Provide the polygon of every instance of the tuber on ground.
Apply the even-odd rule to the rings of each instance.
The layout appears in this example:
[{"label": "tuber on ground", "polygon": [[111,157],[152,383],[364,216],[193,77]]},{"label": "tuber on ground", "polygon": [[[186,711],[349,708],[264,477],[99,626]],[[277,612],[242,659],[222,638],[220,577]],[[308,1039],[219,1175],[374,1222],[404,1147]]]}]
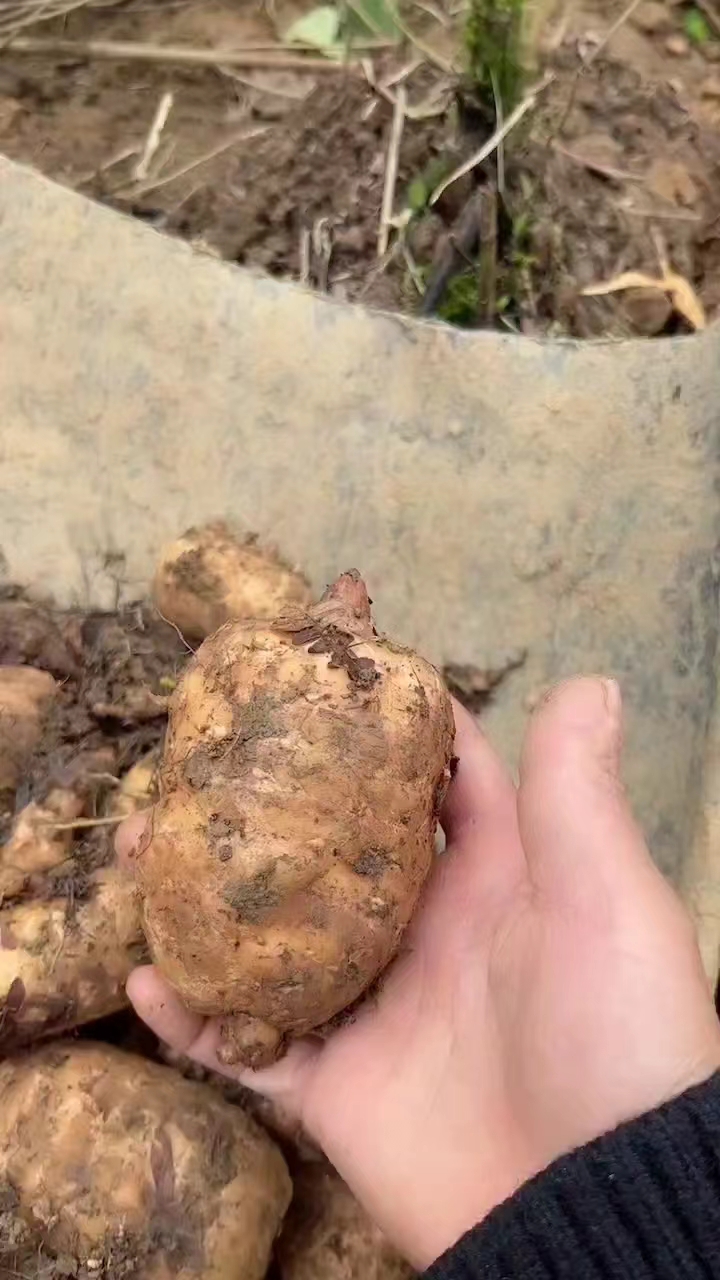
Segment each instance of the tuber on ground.
[{"label": "tuber on ground", "polygon": [[298,1166],[293,1176],[293,1200],[276,1247],[279,1280],[411,1280],[415,1273],[370,1219],[340,1177],[325,1163],[315,1163]]},{"label": "tuber on ground", "polygon": [[48,671],[60,679],[77,674],[77,660],[68,641],[51,612],[36,603],[17,599],[0,600],[0,664],[7,665],[27,664]]},{"label": "tuber on ground", "polygon": [[161,615],[176,626],[189,639],[204,639],[231,618],[272,618],[289,605],[309,605],[311,597],[308,584],[301,574],[284,563],[277,553],[261,546],[253,535],[238,536],[222,521],[191,529],[163,550],[153,583],[153,598]]},{"label": "tuber on ground", "polygon": [[[129,874],[112,863],[85,872],[80,856],[73,860],[71,842],[84,834],[64,827],[81,812],[94,773],[88,766],[103,763],[103,751],[82,753],[66,767],[66,776],[75,781],[75,790],[52,790],[43,805],[31,803],[16,818],[10,837],[0,852],[0,1056],[40,1038],[86,1024],[127,1006],[125,984],[132,969],[147,957],[135,887]],[[112,796],[111,811],[120,817],[145,807],[151,798],[156,753],[149,753],[130,769]],[[1,904],[4,896],[24,895]],[[112,826],[102,830],[110,842]]]},{"label": "tuber on ground", "polygon": [[79,1026],[126,1007],[125,983],[132,969],[145,958],[145,946],[133,887],[125,873],[112,866],[98,870],[79,887],[77,900],[72,891],[46,900],[41,896],[15,902],[0,908],[0,1056],[40,1038]]},{"label": "tuber on ground", "polygon": [[8,840],[0,848],[0,903],[23,892],[30,878],[62,865],[68,857],[72,840],[71,822],[83,811],[83,800],[73,789],[54,788],[43,803],[31,802],[18,813],[14,820]]},{"label": "tuber on ground", "polygon": [[128,817],[139,810],[149,806],[155,795],[155,787],[159,762],[159,750],[153,748],[132,766],[125,775],[111,800],[110,813],[115,816]]},{"label": "tuber on ground", "polygon": [[204,1081],[230,1103],[239,1105],[271,1135],[289,1158],[310,1161],[323,1159],[320,1149],[305,1131],[301,1117],[286,1104],[278,1099],[266,1097],[241,1084],[234,1077],[206,1067],[160,1040],[156,1051],[160,1060],[182,1074],[185,1078]]},{"label": "tuber on ground", "polygon": [[24,666],[0,666],[0,793],[14,791],[21,779],[25,768],[40,740],[43,724],[57,691],[56,681],[47,672]]},{"label": "tuber on ground", "polygon": [[342,575],[315,607],[286,614],[274,622],[229,622],[201,646],[171,697],[169,727],[160,779],[161,798],[141,840],[135,864],[143,907],[144,928],[154,960],[192,1009],[224,1016],[222,1056],[257,1068],[282,1053],[283,1038],[321,1027],[366,991],[395,955],[432,863],[437,814],[449,777],[454,736],[450,698],[436,670],[422,658],[375,633],[366,588],[355,570]]},{"label": "tuber on ground", "polygon": [[54,1276],[99,1275],[141,1280],[262,1280],[290,1195],[290,1180],[282,1157],[270,1138],[238,1108],[230,1106],[205,1085],[187,1081],[168,1069],[103,1045],[58,1043],[0,1065],[0,1274],[4,1251],[16,1274],[34,1274],[33,1262],[55,1260]]}]

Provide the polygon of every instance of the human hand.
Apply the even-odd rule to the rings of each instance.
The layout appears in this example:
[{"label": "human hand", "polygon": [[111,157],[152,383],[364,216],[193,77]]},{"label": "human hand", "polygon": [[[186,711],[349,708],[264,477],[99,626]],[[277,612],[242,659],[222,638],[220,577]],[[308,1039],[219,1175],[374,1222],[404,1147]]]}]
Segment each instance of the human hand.
[{"label": "human hand", "polygon": [[[526,733],[518,792],[470,717],[458,707],[456,748],[460,763],[442,815],[449,845],[434,871],[400,957],[353,1023],[320,1040],[296,1042],[282,1061],[261,1072],[224,1067],[217,1059],[218,1024],[189,1012],[152,966],[135,971],[127,989],[139,1015],[172,1047],[270,1097],[302,1121],[378,1224],[417,1267],[425,1267],[495,1206],[558,1156],[704,1080],[720,1065],[720,1034],[689,917],[655,866],[633,821],[618,776],[621,727],[620,696],[615,683],[593,678],[568,682],[554,690],[535,714]],[[132,847],[140,831],[130,822],[118,837],[122,851]]]}]

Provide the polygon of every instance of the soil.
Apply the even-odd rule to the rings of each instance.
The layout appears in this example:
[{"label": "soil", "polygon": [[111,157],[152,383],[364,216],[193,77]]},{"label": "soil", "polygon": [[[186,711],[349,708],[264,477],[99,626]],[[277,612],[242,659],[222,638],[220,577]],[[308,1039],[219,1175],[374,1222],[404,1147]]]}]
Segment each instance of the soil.
[{"label": "soil", "polygon": [[[11,808],[0,808],[0,844],[8,835],[15,813],[31,801],[43,802],[54,787],[78,789],[84,797],[84,818],[106,817],[123,775],[153,748],[159,748],[166,727],[165,701],[188,654],[175,630],[144,604],[109,614],[62,611],[23,600],[21,593],[9,590],[0,599],[0,663],[28,663],[50,671],[59,682],[58,695],[38,749]],[[110,824],[78,829],[74,840],[70,870],[65,867],[29,883],[23,893],[57,897],[68,895],[79,901],[87,875],[112,858],[114,826]]]},{"label": "soil", "polygon": [[[633,269],[657,279],[666,263],[695,289],[711,320],[720,306],[720,39],[707,27],[696,45],[684,33],[693,9],[670,0],[642,0],[608,40],[618,9],[597,1],[573,12],[554,9],[541,32],[540,61],[556,77],[504,145],[502,175],[496,150],[484,166],[453,186],[432,209],[415,197],[484,142],[494,125],[475,107],[462,77],[461,19],[450,0],[411,6],[404,16],[422,45],[373,51],[370,78],[346,69],[318,72],[184,68],[162,64],[107,62],[81,56],[21,57],[5,50],[0,61],[0,150],[98,199],[232,261],[373,306],[435,315],[461,324],[498,326],[528,333],[587,337],[667,334],[690,327],[665,289],[647,286],[590,298],[581,290]],[[265,9],[253,0],[131,0],[89,3],[31,32],[76,40],[103,38],[201,46],[231,46],[271,40],[308,4],[283,0]],[[377,243],[395,78],[403,75],[409,106],[401,141],[394,213],[408,209],[413,190],[414,215],[385,258],[378,259]],[[147,179],[133,177],[160,96],[171,91],[174,102]]]}]

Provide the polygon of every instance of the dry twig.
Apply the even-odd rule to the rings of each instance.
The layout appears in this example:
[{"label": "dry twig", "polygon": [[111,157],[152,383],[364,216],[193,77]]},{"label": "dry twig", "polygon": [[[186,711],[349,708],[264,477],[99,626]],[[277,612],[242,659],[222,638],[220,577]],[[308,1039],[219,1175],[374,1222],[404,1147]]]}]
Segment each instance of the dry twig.
[{"label": "dry twig", "polygon": [[484,145],[457,168],[437,186],[430,197],[429,202],[432,206],[453,183],[471,171],[491,155],[498,146],[534,106],[538,97],[556,77],[552,73],[545,76],[523,99],[514,109],[500,127],[496,129]]},{"label": "dry twig", "polygon": [[181,642],[189,653],[194,655],[196,651],[186,640],[177,624],[166,617],[156,605],[155,607],[158,614],[162,621],[172,628],[173,628]]},{"label": "dry twig", "polygon": [[552,144],[555,151],[572,162],[604,177],[617,181],[644,182],[644,176],[603,164],[585,156],[581,155],[566,148],[556,140]]},{"label": "dry twig", "polygon": [[572,80],[570,90],[564,111],[555,132],[561,135],[569,115],[575,102],[579,81],[582,75],[586,73],[607,46],[610,41],[617,32],[628,20],[639,4],[641,0],[630,0],[630,2],[612,25],[590,55],[585,59],[577,70]]},{"label": "dry twig", "polygon": [[96,168],[86,171],[73,179],[73,185],[76,189],[91,182],[114,167],[137,155],[139,149],[137,145],[122,148],[115,152],[107,159],[101,162]]},{"label": "dry twig", "polygon": [[416,71],[422,66],[425,60],[423,56],[418,55],[402,66],[394,70],[384,78],[381,83],[383,88],[388,90],[397,85],[407,80]]},{"label": "dry twig", "polygon": [[174,102],[174,95],[170,92],[165,92],[160,99],[148,133],[142,153],[133,171],[133,177],[137,182],[147,179],[150,170],[150,166],[159,146],[162,134]]},{"label": "dry twig", "polygon": [[692,286],[684,277],[670,270],[666,259],[662,259],[662,274],[659,279],[638,271],[624,272],[608,281],[586,287],[581,291],[583,296],[603,296],[633,288],[646,288],[658,290],[669,295],[675,311],[684,318],[694,330],[700,330],[706,327],[706,318],[702,303]]},{"label": "dry twig", "polygon": [[586,58],[580,74],[590,68],[594,62],[607,46],[610,41],[620,28],[626,23],[642,0],[630,0],[630,2],[609,29],[590,55]]},{"label": "dry twig", "polygon": [[72,830],[107,826],[120,824],[124,819],[126,815],[116,815],[111,817],[93,818],[80,818],[72,821],[61,823],[48,823],[47,826],[54,831]]},{"label": "dry twig", "polygon": [[388,248],[390,226],[393,210],[399,162],[399,154],[404,124],[407,94],[404,84],[400,83],[397,88],[389,143],[386,160],[380,224],[378,234],[377,257],[382,260]]},{"label": "dry twig", "polygon": [[244,130],[226,139],[201,155],[165,174],[160,174],[147,182],[135,187],[116,193],[117,198],[139,198],[157,189],[185,176],[200,166],[210,161],[235,145],[266,133],[273,126],[265,125]]},{"label": "dry twig", "polygon": [[203,48],[188,46],[161,45],[141,42],[102,40],[79,41],[40,37],[18,37],[6,41],[2,48],[10,52],[38,56],[57,56],[91,60],[96,59],[152,62],[215,67],[221,65],[236,67],[330,72],[355,71],[358,67],[357,62],[342,62],[320,57],[278,53],[274,54],[245,49]]},{"label": "dry twig", "polygon": [[88,0],[39,0],[39,2],[31,5],[23,4],[15,5],[15,15],[10,17],[4,16],[0,21],[0,46],[26,28],[53,19],[66,17],[69,13],[88,4]]}]

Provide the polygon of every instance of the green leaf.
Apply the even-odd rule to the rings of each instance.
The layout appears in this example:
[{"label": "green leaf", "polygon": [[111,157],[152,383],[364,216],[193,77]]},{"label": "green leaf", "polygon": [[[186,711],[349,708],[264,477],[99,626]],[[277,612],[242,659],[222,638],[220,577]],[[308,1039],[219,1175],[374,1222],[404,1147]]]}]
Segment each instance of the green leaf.
[{"label": "green leaf", "polygon": [[411,180],[407,190],[407,202],[410,208],[414,213],[418,213],[424,210],[428,203],[430,192],[422,176],[418,175]]},{"label": "green leaf", "polygon": [[687,36],[692,42],[699,45],[706,44],[711,38],[711,32],[708,24],[703,14],[698,10],[693,8],[687,11],[684,16],[684,29]]},{"label": "green leaf", "polygon": [[320,5],[293,22],[286,30],[283,37],[285,43],[299,42],[326,51],[334,51],[337,45],[340,27],[340,17],[338,9],[333,5]]},{"label": "green leaf", "polygon": [[383,37],[395,41],[401,38],[402,33],[398,24],[393,0],[347,0],[348,10],[346,26],[348,35],[352,38],[353,35]]}]

